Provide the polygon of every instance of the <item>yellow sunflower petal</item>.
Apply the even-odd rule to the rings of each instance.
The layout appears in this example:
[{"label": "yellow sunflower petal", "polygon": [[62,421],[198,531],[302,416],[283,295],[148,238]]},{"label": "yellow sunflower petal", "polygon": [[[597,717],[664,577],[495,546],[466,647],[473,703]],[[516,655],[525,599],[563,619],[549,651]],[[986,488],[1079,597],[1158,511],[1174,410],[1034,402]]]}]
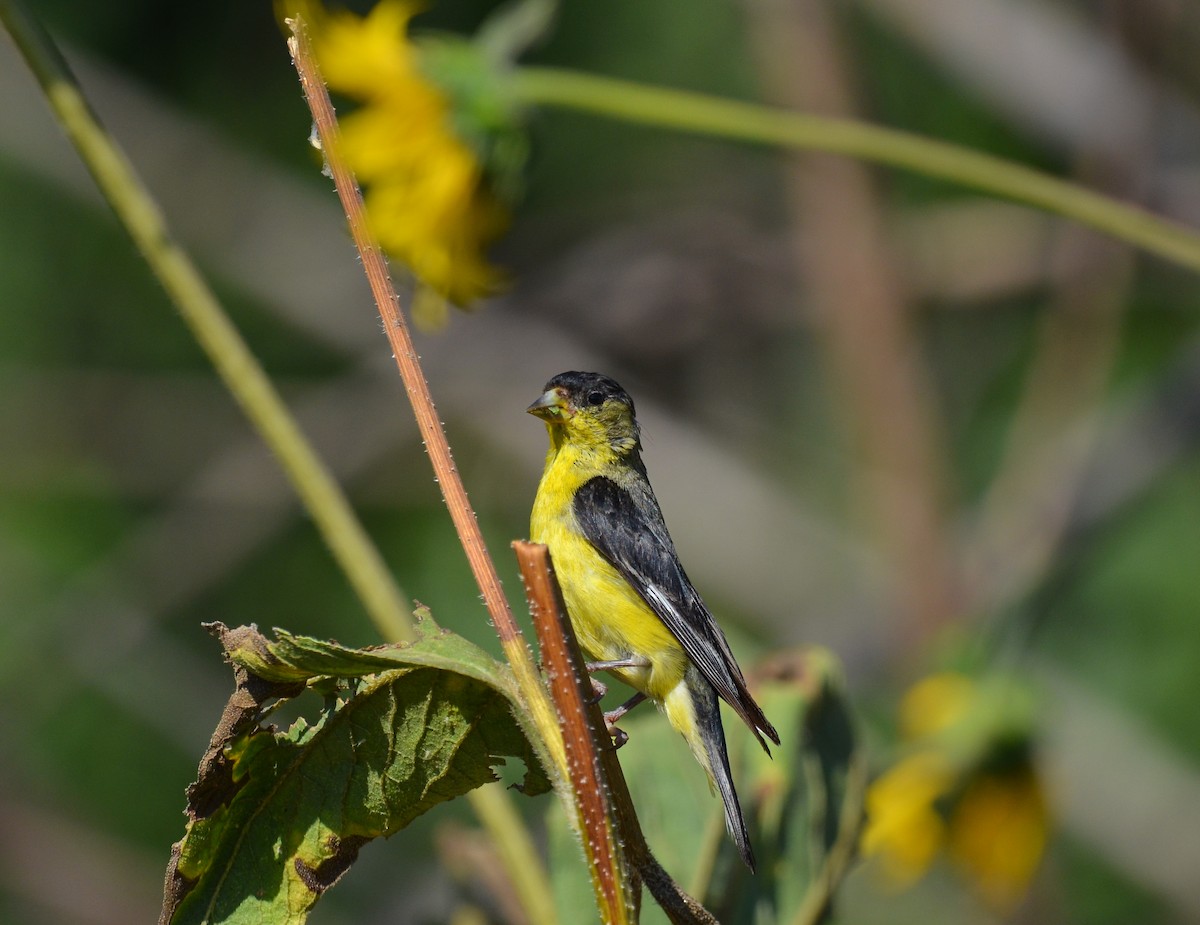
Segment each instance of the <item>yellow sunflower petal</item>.
[{"label": "yellow sunflower petal", "polygon": [[405,38],[409,21],[421,5],[401,0],[382,0],[364,18],[347,11],[327,12],[314,29],[314,48],[324,76],[331,89],[361,99],[370,99],[390,93],[401,92],[406,86],[419,80],[411,48]]},{"label": "yellow sunflower petal", "polygon": [[[475,152],[453,131],[450,99],[419,70],[417,49],[407,40],[407,26],[420,5],[409,0],[381,0],[365,18],[346,11],[330,13],[314,5],[308,13],[316,55],[329,86],[365,104],[340,120],[340,152],[365,188],[365,202],[371,227],[383,250],[405,262],[424,285],[455,304],[464,305],[500,289],[504,276],[483,256],[487,246],[506,228],[507,214],[490,190]],[[309,8],[308,0],[291,0],[298,7]]]}]

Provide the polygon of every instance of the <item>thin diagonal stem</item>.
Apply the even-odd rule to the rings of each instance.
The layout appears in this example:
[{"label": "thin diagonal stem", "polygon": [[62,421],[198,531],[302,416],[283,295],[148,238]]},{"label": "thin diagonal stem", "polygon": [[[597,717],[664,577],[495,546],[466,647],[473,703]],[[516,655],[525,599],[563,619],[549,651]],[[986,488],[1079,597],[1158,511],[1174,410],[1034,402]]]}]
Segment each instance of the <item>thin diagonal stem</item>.
[{"label": "thin diagonal stem", "polygon": [[531,655],[513,616],[455,463],[424,375],[384,257],[369,229],[364,203],[356,179],[341,154],[339,133],[335,113],[312,52],[305,24],[297,17],[287,20],[292,32],[288,44],[308,103],[327,164],[344,211],[390,345],[439,486],[489,614],[531,713],[541,729],[555,731],[546,737],[548,746],[561,742],[551,705]]},{"label": "thin diagonal stem", "polygon": [[281,464],[337,562],[381,634],[391,640],[411,639],[413,625],[402,593],[332,475],[306,439],[279,394],[185,251],[176,243],[159,208],[118,146],[100,123],[51,38],[17,0],[0,0],[0,18],[41,86],[51,108],[99,188],[225,384]]},{"label": "thin diagonal stem", "polygon": [[[454,462],[383,256],[369,230],[363,200],[354,175],[341,156],[338,127],[333,107],[311,50],[305,24],[297,17],[286,21],[292,33],[288,43],[339,199],[346,213],[351,235],[359,254],[436,477],[462,545],[526,705],[537,728],[534,744],[553,767],[559,781],[567,779],[566,755],[554,710],[530,651],[514,619]],[[505,793],[489,786],[468,795],[481,822],[488,828],[525,909],[536,920],[553,924],[554,909],[546,900],[551,895],[548,876],[532,845],[527,831],[516,823]]]}]

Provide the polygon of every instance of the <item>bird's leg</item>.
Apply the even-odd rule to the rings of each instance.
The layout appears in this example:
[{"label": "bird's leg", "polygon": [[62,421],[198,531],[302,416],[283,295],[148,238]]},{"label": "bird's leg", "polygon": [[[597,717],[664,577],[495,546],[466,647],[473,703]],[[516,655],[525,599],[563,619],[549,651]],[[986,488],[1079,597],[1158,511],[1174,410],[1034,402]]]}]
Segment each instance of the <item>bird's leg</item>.
[{"label": "bird's leg", "polygon": [[647,695],[641,692],[637,692],[625,702],[613,710],[604,713],[604,717],[606,724],[610,729],[635,707],[642,702],[647,699]]},{"label": "bird's leg", "polygon": [[607,731],[613,739],[615,748],[621,748],[628,740],[628,734],[615,726],[629,711],[646,699],[647,695],[638,691],[625,702],[615,709],[604,713],[603,715]]},{"label": "bird's leg", "polygon": [[590,673],[611,670],[617,668],[643,668],[650,667],[650,661],[643,656],[632,655],[625,658],[613,660],[589,662],[585,663],[586,670]]},{"label": "bird's leg", "polygon": [[[623,704],[614,710],[603,713],[607,731],[614,741],[614,747],[619,748],[628,741],[628,734],[614,726],[626,713],[646,698],[645,694],[638,692]],[[589,674],[621,668],[650,668],[650,660],[643,656],[631,655],[624,658],[605,661],[586,662],[585,667]],[[592,677],[592,686],[596,696],[594,702],[598,702],[607,690],[606,686]]]},{"label": "bird's leg", "polygon": [[[617,668],[650,667],[650,661],[644,657],[638,656],[631,656],[621,659],[605,661],[585,662],[585,668],[589,675],[599,671],[605,671]],[[592,676],[591,681],[594,697],[593,702],[599,702],[607,692],[607,686]]]}]

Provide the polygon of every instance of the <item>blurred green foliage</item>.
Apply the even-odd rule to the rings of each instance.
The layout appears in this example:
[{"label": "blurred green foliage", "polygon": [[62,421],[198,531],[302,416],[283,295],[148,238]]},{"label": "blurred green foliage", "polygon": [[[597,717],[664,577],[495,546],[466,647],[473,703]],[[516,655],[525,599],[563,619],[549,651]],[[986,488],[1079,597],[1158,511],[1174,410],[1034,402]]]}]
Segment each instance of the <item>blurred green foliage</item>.
[{"label": "blurred green foliage", "polygon": [[[248,478],[244,492],[205,494],[204,479],[242,472],[224,454],[254,439],[107,210],[77,193],[56,164],[32,162],[16,142],[43,129],[0,116],[0,688],[6,696],[0,799],[0,920],[12,923],[128,922],[153,917],[169,845],[183,833],[182,798],[229,686],[203,621],[275,625],[357,646],[378,641],[310,523],[292,504],[272,521],[254,499],[285,490],[280,475]],[[697,459],[678,451],[678,426],[710,456],[742,467],[783,495],[780,509],[814,511],[866,546],[842,403],[826,373],[822,333],[805,300],[806,269],[790,248],[787,158],[556,111],[535,116],[526,198],[499,253],[518,279],[513,296],[484,310],[515,333],[494,348],[523,358],[519,382],[488,379],[471,358],[431,374],[436,387],[467,383],[442,409],[487,536],[519,613],[519,585],[506,542],[524,534],[544,437],[520,412],[549,374],[587,361],[605,365],[651,408],[646,450],[658,485],[685,482]],[[1200,772],[1200,722],[1193,708],[1200,648],[1194,617],[1200,596],[1200,476],[1196,451],[1196,279],[1140,258],[1121,297],[1119,342],[1098,408],[1115,428],[1121,412],[1161,424],[1161,441],[1130,432],[1147,465],[1143,481],[1113,453],[1091,458],[1079,505],[1044,574],[995,613],[963,615],[963,631],[1019,664],[1065,674],[1157,740],[1195,790]],[[307,118],[269,5],[223,2],[195,8],[141,1],[41,0],[36,11],[84,68],[98,63],[259,163],[303,194],[330,195],[306,145]],[[970,517],[998,470],[1050,301],[1066,282],[1047,271],[1048,252],[1012,284],[950,293],[910,281],[914,324],[944,432],[953,530]],[[564,4],[557,29],[532,60],[746,99],[763,97],[746,7],[732,3]],[[917,47],[872,2],[840,10],[837,19],[864,115],[881,123],[946,138],[1062,174],[1090,155],[1016,124],[926,46]],[[492,652],[498,651],[396,385],[379,377],[395,396],[396,432],[347,480],[353,499],[407,593],[432,607],[437,620]],[[894,601],[855,597],[872,579],[858,575],[817,600],[798,588],[794,609],[764,605],[751,590],[688,565],[749,651],[807,640],[835,645],[870,716],[886,715],[935,644],[911,634]],[[1189,836],[1167,826],[1133,865],[1068,816],[1025,911],[1029,917],[1085,925],[1194,919],[1194,897],[1152,874]],[[370,846],[352,875],[317,910],[313,922],[442,921],[468,903],[501,917],[479,884],[455,881],[436,861],[439,826],[469,815],[446,806],[389,843]],[[228,255],[207,251],[201,260],[257,353],[297,404],[386,352],[382,338],[352,349],[247,292]],[[865,870],[851,882],[845,904],[863,922],[979,920],[984,914],[944,871],[896,901]],[[889,228],[975,197],[939,183],[893,172],[879,175]],[[1191,208],[1172,180],[1196,169],[1185,121],[1178,137],[1158,127],[1147,171],[1150,206]],[[1166,54],[1142,65],[1145,77],[1194,121],[1196,89]],[[423,26],[471,31],[493,4],[443,1],[421,18]],[[243,551],[182,596],[158,586],[180,569],[235,546]],[[748,541],[719,522],[675,536],[683,552]],[[421,349],[444,358],[491,318],[460,318]],[[1094,10],[1057,2],[1105,49],[1122,40]],[[668,513],[710,506],[729,486],[702,484],[664,501]],[[157,530],[183,507],[198,517],[164,549]],[[302,225],[255,230],[283,248],[315,230]],[[781,573],[822,553],[821,549],[775,549]],[[371,309],[351,292],[328,313],[361,320]],[[98,858],[112,859],[105,891],[82,876]],[[374,426],[348,401],[339,414],[376,440]],[[325,240],[332,264],[354,260],[342,237]],[[1188,35],[1197,14],[1189,9],[1161,41]],[[568,346],[529,354],[548,327]],[[541,832],[546,801],[521,808]],[[1110,757],[1100,740],[1091,763],[1099,775]],[[263,523],[262,534],[241,548],[242,527]],[[186,152],[172,182],[190,190]],[[349,439],[342,430],[324,449],[335,454]],[[683,793],[700,775],[679,769]],[[189,207],[203,214],[205,188]]]}]

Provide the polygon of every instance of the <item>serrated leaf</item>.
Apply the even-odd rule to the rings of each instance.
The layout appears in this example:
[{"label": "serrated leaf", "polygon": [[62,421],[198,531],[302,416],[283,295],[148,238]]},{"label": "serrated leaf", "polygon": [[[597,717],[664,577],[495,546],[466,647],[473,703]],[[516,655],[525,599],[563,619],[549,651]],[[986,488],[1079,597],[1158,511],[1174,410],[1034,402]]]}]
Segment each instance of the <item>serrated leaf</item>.
[{"label": "serrated leaf", "polygon": [[462,637],[443,629],[424,635],[417,641],[359,649],[348,648],[335,642],[291,634],[285,630],[275,628],[276,641],[266,641],[266,650],[273,660],[266,674],[254,661],[244,661],[243,653],[256,650],[249,646],[229,653],[234,663],[243,663],[260,675],[273,679],[277,673],[282,681],[300,677],[307,679],[326,676],[347,678],[360,677],[407,666],[437,668],[468,676],[494,687],[510,699],[516,699],[516,688],[509,669],[480,648]]},{"label": "serrated leaf", "polygon": [[[189,791],[191,820],[168,873],[168,900],[162,920],[173,923],[302,923],[319,896],[350,867],[363,843],[398,831],[430,808],[495,779],[493,768],[507,757],[520,758],[528,769],[523,790],[532,793],[550,789],[535,752],[513,714],[512,689],[503,666],[460,637],[440,633],[404,647],[358,650],[284,633],[271,643],[252,630],[223,630],[222,639],[239,674],[240,712],[225,741],[214,740],[212,766],[201,765],[201,779]],[[280,693],[278,687],[251,694],[247,664],[258,666],[288,681],[332,675],[346,679],[315,720],[300,719],[285,732],[261,726],[251,708]],[[195,799],[203,791],[203,808]]]}]

